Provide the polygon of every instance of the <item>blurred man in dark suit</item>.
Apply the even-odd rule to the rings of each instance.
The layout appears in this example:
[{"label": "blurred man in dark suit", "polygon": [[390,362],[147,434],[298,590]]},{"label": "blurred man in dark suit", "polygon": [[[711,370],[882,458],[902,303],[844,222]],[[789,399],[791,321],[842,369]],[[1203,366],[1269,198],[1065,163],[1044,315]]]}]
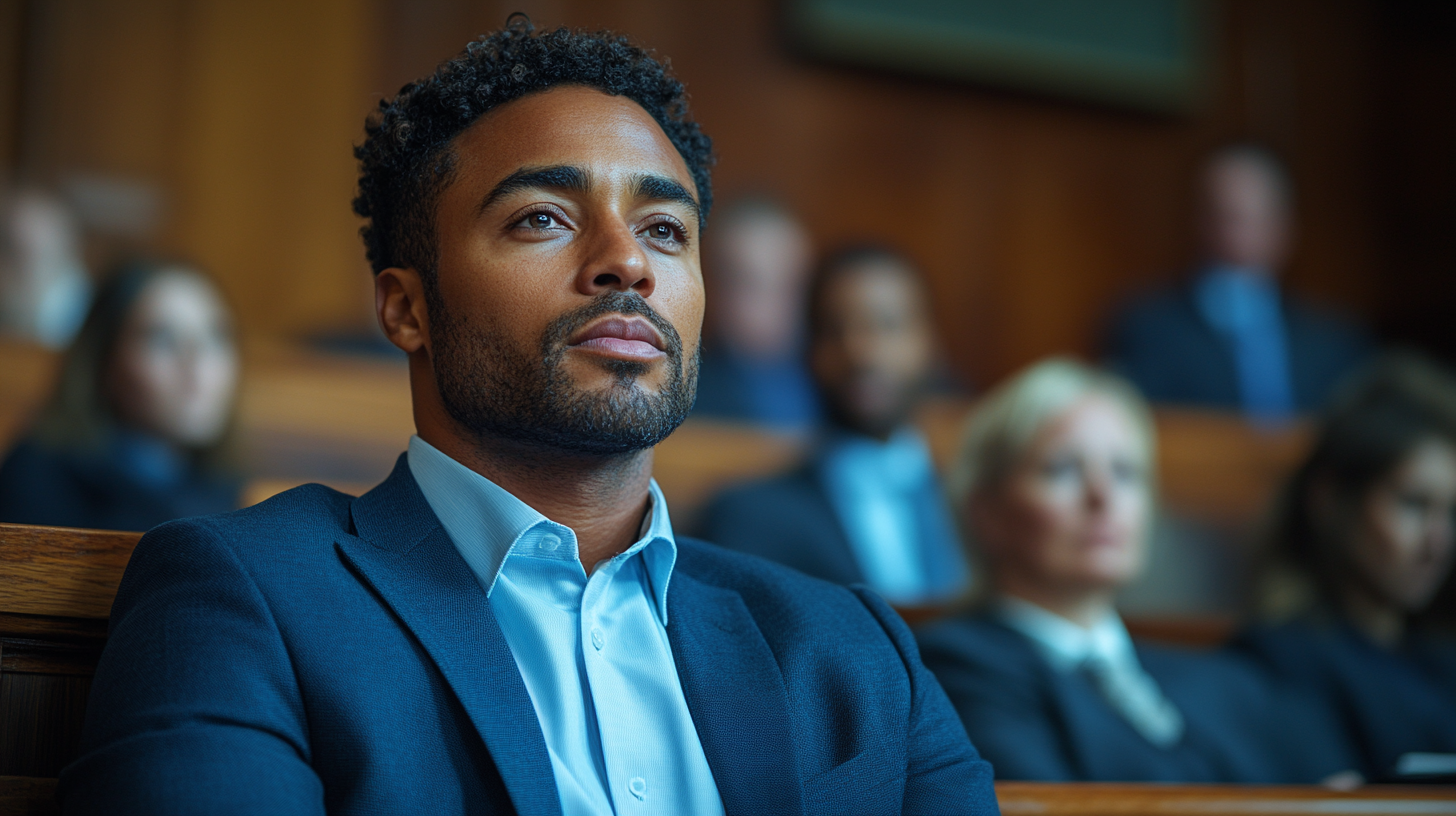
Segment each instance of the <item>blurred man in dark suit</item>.
[{"label": "blurred man in dark suit", "polygon": [[756,424],[778,431],[808,432],[818,419],[819,407],[803,356],[803,302],[814,250],[807,232],[786,208],[767,198],[747,198],[731,204],[718,214],[705,245],[707,263],[705,273],[709,307],[695,416]]},{"label": "blurred man in dark suit", "polygon": [[810,364],[831,421],[809,462],[790,473],[730,490],[711,504],[703,517],[708,537],[721,545],[770,558],[818,577],[841,583],[866,583],[899,606],[946,602],[966,589],[968,572],[956,531],[922,435],[909,422],[933,375],[934,341],[927,296],[916,268],[904,255],[879,246],[846,249],[827,258],[816,273],[809,294]]},{"label": "blurred man in dark suit", "polygon": [[1292,182],[1280,161],[1265,149],[1251,145],[1238,145],[1216,152],[1203,167],[1199,216],[1204,255],[1201,266],[1187,283],[1132,303],[1113,323],[1109,352],[1112,365],[1139,386],[1151,401],[1239,410],[1253,420],[1277,422],[1321,407],[1337,381],[1369,352],[1369,342],[1359,329],[1334,315],[1316,309],[1281,291],[1278,280],[1294,238]]}]

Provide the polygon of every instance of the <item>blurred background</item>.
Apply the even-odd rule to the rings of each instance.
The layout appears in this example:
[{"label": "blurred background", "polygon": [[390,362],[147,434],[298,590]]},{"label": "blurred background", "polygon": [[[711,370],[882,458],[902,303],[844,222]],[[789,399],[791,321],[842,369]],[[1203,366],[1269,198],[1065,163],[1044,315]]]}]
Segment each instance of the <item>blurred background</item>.
[{"label": "blurred background", "polygon": [[[1142,291],[1183,280],[1199,256],[1195,214],[1199,167],[1213,148],[1254,139],[1285,158],[1297,196],[1296,240],[1282,280],[1290,293],[1369,327],[1376,338],[1456,362],[1456,150],[1456,6],[1437,0],[1125,0],[962,4],[745,0],[730,3],[413,0],[0,0],[0,171],[12,191],[38,191],[64,210],[79,239],[75,255],[92,286],[116,260],[139,253],[185,259],[213,277],[234,314],[243,364],[236,425],[247,502],[310,479],[358,491],[384,476],[412,430],[403,361],[381,348],[372,312],[372,288],[350,204],[357,171],[350,151],[371,108],[519,9],[540,25],[618,29],[669,57],[720,157],[714,179],[719,200],[768,195],[797,215],[820,250],[856,240],[892,243],[923,270],[949,378],[975,394],[1048,354],[1102,358],[1111,314]],[[1182,554],[1140,603],[1151,612],[1227,612],[1238,602],[1237,551],[1307,442],[1302,422],[1259,429],[1220,411],[1169,408],[1158,413],[1168,545],[1158,551]],[[801,439],[695,419],[660,450],[658,475],[684,520],[721,484],[783,467],[802,452]],[[12,445],[55,384],[58,342],[18,331],[0,347],[0,444]],[[967,399],[951,396],[927,406],[921,423],[940,462],[950,455]],[[1198,574],[1196,587],[1169,574]]]}]

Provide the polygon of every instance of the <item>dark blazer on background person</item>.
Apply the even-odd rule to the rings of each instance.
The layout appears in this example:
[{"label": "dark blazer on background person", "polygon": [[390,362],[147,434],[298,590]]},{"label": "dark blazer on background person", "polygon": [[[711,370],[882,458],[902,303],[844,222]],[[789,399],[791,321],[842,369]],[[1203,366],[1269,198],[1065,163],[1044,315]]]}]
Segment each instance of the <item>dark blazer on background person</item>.
[{"label": "dark blazer on background person", "polygon": [[167,521],[189,516],[225,512],[239,507],[241,484],[240,480],[189,470],[167,485],[151,484],[137,475],[110,445],[91,451],[57,449],[29,439],[21,441],[0,465],[0,522],[113,530],[144,531]]},{"label": "dark blazer on background person", "polygon": [[[297,488],[247,510],[167,524],[144,536],[130,562],[112,611],[110,639],[96,671],[79,759],[63,772],[58,793],[67,813],[481,813],[560,814],[560,798],[534,706],[485,593],[431,510],[402,457],[387,481],[357,499],[314,484]],[[727,813],[996,813],[990,766],[978,758],[939,685],[923,666],[906,625],[874,595],[816,581],[763,561],[680,537],[669,597],[667,633],[685,697]]]},{"label": "dark blazer on background person", "polygon": [[726,352],[705,350],[700,361],[693,417],[765,426],[791,432],[802,432],[811,429],[820,417],[820,404],[806,365],[797,357],[769,366],[756,379],[748,364]]},{"label": "dark blazer on background person", "polygon": [[1280,625],[1252,627],[1235,640],[1235,648],[1256,658],[1275,674],[1315,694],[1351,736],[1358,751],[1361,772],[1371,781],[1394,781],[1400,756],[1409,753],[1456,753],[1456,640],[1413,633],[1399,651],[1381,648],[1347,624],[1300,620]]},{"label": "dark blazer on background person", "polygon": [[[1192,284],[1187,284],[1137,299],[1115,317],[1111,328],[1107,352],[1112,367],[1135,383],[1151,402],[1239,410],[1242,402],[1234,354],[1228,339],[1210,324],[1198,308]],[[1370,354],[1373,347],[1367,335],[1354,325],[1335,314],[1311,306],[1288,294],[1281,299],[1294,409],[1302,413],[1320,410],[1340,380]]]},{"label": "dark blazer on background person", "polygon": [[1288,695],[1277,696],[1252,665],[1222,653],[1200,653],[1136,643],[1139,662],[1183,715],[1186,731],[1178,744],[1165,749],[1146,740],[1108,704],[1090,678],[1080,673],[1055,671],[1026,636],[999,622],[991,613],[976,611],[925,626],[917,634],[925,664],[937,676],[982,755],[995,766],[998,779],[1049,781],[1104,781],[1192,783],[1312,783],[1353,766],[1349,748],[1314,706],[1302,706]]},{"label": "dark blazer on background person", "polygon": [[781,475],[732,487],[712,499],[700,515],[698,528],[703,538],[728,549],[768,559],[820,579],[843,585],[865,583],[865,577],[813,463],[809,463]]}]

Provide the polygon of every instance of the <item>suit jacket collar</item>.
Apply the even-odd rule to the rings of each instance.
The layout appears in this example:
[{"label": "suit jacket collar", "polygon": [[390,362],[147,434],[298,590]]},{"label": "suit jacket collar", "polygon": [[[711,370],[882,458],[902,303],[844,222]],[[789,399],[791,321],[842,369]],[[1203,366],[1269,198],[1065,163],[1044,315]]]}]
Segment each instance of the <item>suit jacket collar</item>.
[{"label": "suit jacket collar", "polygon": [[387,480],[353,502],[351,510],[356,536],[341,536],[336,545],[344,559],[399,617],[433,660],[485,743],[517,811],[524,816],[559,816],[561,810],[554,775],[536,713],[513,657],[484,592],[426,502],[402,455]]},{"label": "suit jacket collar", "polygon": [[713,586],[679,568],[668,603],[671,611],[668,634],[684,695],[727,814],[752,813],[802,814],[804,807],[800,774],[795,764],[788,695],[780,667],[741,596],[734,590]]}]

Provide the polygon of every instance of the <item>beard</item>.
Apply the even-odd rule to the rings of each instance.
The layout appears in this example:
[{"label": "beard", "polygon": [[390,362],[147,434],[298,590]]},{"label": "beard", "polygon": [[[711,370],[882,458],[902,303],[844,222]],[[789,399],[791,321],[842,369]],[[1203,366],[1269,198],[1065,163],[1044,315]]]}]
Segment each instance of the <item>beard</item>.
[{"label": "beard", "polygon": [[[685,365],[679,333],[638,295],[612,291],[581,308],[562,315],[545,328],[535,353],[518,351],[503,333],[463,320],[436,297],[429,303],[434,343],[434,377],[447,414],[480,440],[505,439],[539,448],[586,455],[620,455],[656,446],[682,423],[694,405],[698,371],[698,353]],[[659,394],[647,393],[637,381],[651,370],[649,364],[619,360],[598,361],[615,377],[606,390],[589,391],[578,388],[563,367],[569,337],[589,322],[606,314],[638,315],[648,320],[664,338],[667,374]]]}]

